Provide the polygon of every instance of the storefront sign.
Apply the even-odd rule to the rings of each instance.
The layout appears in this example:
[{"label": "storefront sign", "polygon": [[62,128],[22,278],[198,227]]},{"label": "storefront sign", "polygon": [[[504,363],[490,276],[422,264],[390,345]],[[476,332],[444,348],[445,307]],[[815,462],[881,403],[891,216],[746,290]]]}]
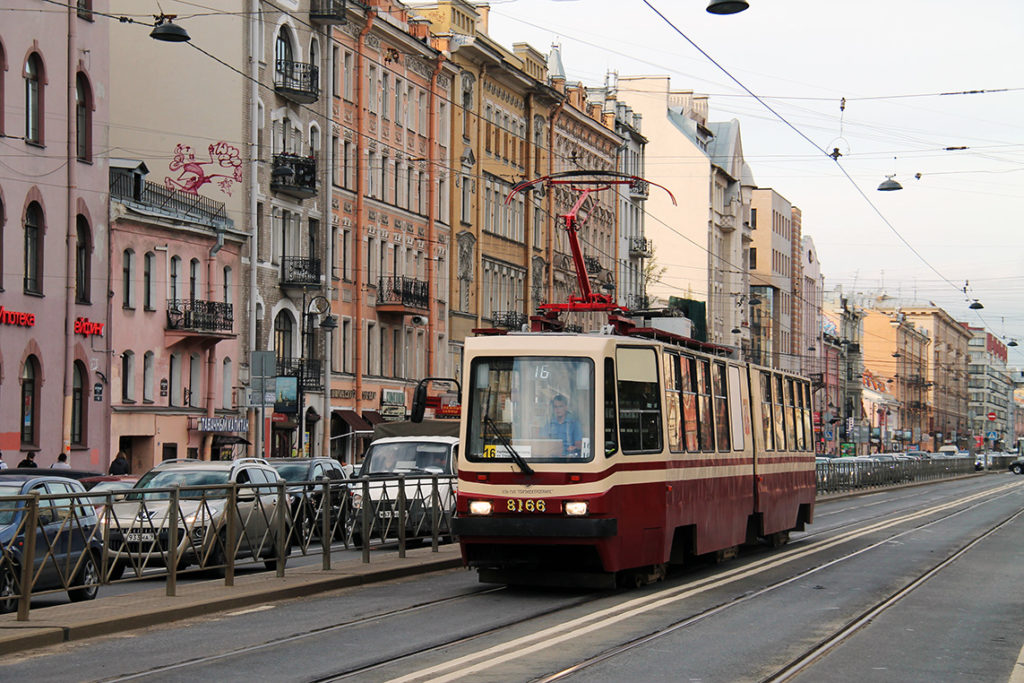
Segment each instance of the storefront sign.
[{"label": "storefront sign", "polygon": [[14,326],[31,327],[35,325],[35,315],[31,313],[19,312],[6,310],[3,306],[0,306],[0,324],[10,325]]},{"label": "storefront sign", "polygon": [[275,412],[294,414],[298,412],[298,377],[280,376],[276,378],[276,389],[274,407]]},{"label": "storefront sign", "polygon": [[249,426],[249,422],[248,418],[227,417],[200,417],[198,420],[198,431],[205,432],[248,432]]},{"label": "storefront sign", "polygon": [[382,389],[382,405],[388,405],[405,406],[405,395],[404,391],[387,389]]},{"label": "storefront sign", "polygon": [[351,399],[355,398],[355,391],[350,389],[331,389],[331,398],[342,399]]},{"label": "storefront sign", "polygon": [[87,318],[76,318],[74,325],[74,333],[88,337],[92,335],[102,335],[104,323],[98,323],[92,322]]}]

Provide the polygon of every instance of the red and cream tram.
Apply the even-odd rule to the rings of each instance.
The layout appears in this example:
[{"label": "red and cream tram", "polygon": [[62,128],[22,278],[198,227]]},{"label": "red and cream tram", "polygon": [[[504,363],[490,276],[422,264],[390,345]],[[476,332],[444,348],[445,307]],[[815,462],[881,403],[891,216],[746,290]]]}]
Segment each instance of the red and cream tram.
[{"label": "red and cream tram", "polygon": [[801,377],[652,338],[606,334],[517,333],[467,339],[456,520],[454,524],[466,565],[477,568],[484,582],[607,585],[626,576],[638,582],[663,575],[665,567],[688,556],[732,552],[740,545],[761,539],[777,545],[812,521],[815,481],[809,382]]}]

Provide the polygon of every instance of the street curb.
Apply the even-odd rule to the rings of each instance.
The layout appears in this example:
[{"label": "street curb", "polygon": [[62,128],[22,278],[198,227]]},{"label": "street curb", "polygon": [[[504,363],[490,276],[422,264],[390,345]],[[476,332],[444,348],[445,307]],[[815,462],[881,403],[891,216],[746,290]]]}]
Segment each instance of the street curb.
[{"label": "street curb", "polygon": [[[278,600],[293,599],[344,588],[386,581],[414,575],[463,567],[461,556],[405,563],[401,560],[383,562],[365,571],[366,565],[351,566],[327,572],[296,577],[263,577],[246,585],[237,585],[223,595],[210,597],[181,595],[154,599],[168,604],[158,604],[142,613],[130,610],[136,594],[113,597],[105,606],[107,614],[86,615],[79,621],[68,619],[65,623],[55,620],[0,623],[0,655],[20,653],[26,650],[148,627]],[[128,609],[118,609],[117,601],[122,601]],[[290,584],[270,588],[271,582]],[[85,607],[91,603],[76,603]]]}]

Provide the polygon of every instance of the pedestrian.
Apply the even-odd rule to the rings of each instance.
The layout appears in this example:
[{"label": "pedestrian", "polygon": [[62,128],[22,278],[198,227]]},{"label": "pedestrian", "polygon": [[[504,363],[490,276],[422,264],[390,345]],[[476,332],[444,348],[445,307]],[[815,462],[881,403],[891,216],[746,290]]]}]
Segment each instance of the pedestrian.
[{"label": "pedestrian", "polygon": [[126,453],[122,450],[117,453],[115,458],[111,464],[109,470],[109,475],[123,475],[130,474],[130,466],[128,462]]},{"label": "pedestrian", "polygon": [[7,463],[3,460],[3,455],[1,451],[0,454],[0,470],[7,469],[8,469],[8,467]]},{"label": "pedestrian", "polygon": [[51,469],[71,469],[70,464],[69,466],[67,455],[64,453],[60,453],[57,458],[57,461],[51,465]]},{"label": "pedestrian", "polygon": [[542,433],[545,438],[561,440],[562,450],[561,455],[572,455],[577,456],[581,455],[581,450],[583,434],[579,421],[568,409],[568,400],[564,395],[558,394],[551,399],[552,413],[551,419],[542,429]]},{"label": "pedestrian", "polygon": [[34,460],[35,456],[35,452],[30,452],[26,454],[24,459],[18,463],[18,468],[34,468],[38,467]]}]

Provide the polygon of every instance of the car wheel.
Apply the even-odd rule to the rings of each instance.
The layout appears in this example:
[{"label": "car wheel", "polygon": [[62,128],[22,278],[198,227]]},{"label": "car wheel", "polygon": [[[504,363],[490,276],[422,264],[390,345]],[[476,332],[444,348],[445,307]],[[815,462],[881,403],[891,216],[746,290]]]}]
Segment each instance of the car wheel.
[{"label": "car wheel", "polygon": [[224,578],[226,574],[226,566],[227,562],[226,555],[226,547],[227,545],[226,534],[221,532],[212,543],[214,544],[207,557],[207,563],[204,567],[216,578]]},{"label": "car wheel", "polygon": [[1015,474],[1019,475],[1023,473],[1024,471],[1024,467],[1021,467],[1023,466],[1019,464],[1015,464],[1011,467],[1011,471]]},{"label": "car wheel", "polygon": [[116,560],[111,562],[108,568],[108,572],[107,581],[117,581],[123,577],[126,567],[126,563],[122,560]]},{"label": "car wheel", "polygon": [[[278,562],[277,558],[270,558],[264,560],[264,566],[267,571],[276,571],[278,567]],[[286,565],[287,559],[287,555],[282,561],[282,566]]]},{"label": "car wheel", "polygon": [[84,557],[82,567],[74,579],[72,585],[80,587],[68,590],[68,596],[72,602],[78,602],[95,599],[99,591],[100,576],[96,563],[91,553],[86,553]]},{"label": "car wheel", "polygon": [[19,597],[16,586],[15,575],[12,569],[9,567],[0,572],[0,613],[10,613],[17,610]]}]

